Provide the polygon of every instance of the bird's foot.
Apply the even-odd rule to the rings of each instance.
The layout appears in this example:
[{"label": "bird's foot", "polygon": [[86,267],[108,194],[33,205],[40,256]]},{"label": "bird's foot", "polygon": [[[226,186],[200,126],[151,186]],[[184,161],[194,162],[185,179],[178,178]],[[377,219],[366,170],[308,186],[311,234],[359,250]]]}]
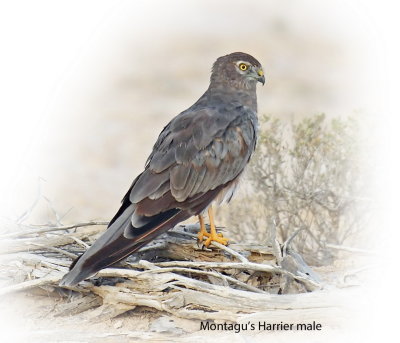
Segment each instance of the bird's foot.
[{"label": "bird's foot", "polygon": [[211,235],[206,231],[200,230],[202,231],[199,231],[197,235],[198,241],[200,244],[203,241],[204,237],[208,237],[208,235]]},{"label": "bird's foot", "polygon": [[[202,242],[207,248],[211,243],[213,241],[220,243],[224,245],[227,245],[229,239],[224,237],[222,234],[223,233],[217,233],[213,234],[213,230],[211,233],[207,232],[204,228],[204,230],[200,230],[197,235],[198,239],[198,242]],[[203,242],[203,241],[206,237],[206,240]]]},{"label": "bird's foot", "polygon": [[[199,215],[199,218],[200,230],[197,236],[198,237],[198,241],[201,242],[207,247],[214,241],[224,245],[228,245],[228,238],[223,237],[222,233],[217,233],[213,218],[212,210],[211,207],[208,211],[210,219],[210,232],[211,233],[207,232],[205,224],[202,215]],[[207,239],[203,242],[203,240],[205,236],[206,238]]]},{"label": "bird's foot", "polygon": [[[211,231],[211,233],[209,233],[207,232],[202,234],[201,241],[203,240],[203,236],[207,237],[203,244],[207,247],[214,241],[224,245],[227,245],[229,239],[224,237],[221,233],[218,233]],[[200,240],[200,232],[198,236]]]}]

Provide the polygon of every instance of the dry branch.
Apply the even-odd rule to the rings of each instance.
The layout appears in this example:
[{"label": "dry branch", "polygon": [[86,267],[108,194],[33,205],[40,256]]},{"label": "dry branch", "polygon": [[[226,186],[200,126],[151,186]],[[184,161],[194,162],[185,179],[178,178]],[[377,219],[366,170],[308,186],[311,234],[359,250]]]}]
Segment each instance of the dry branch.
[{"label": "dry branch", "polygon": [[16,238],[24,236],[36,234],[40,234],[48,232],[65,231],[71,229],[83,227],[94,226],[100,225],[101,226],[108,225],[108,222],[100,222],[90,221],[92,222],[80,223],[72,225],[64,226],[49,227],[37,229],[31,229],[31,227],[27,226],[26,225],[24,230],[2,235],[0,235],[0,239],[11,238]]},{"label": "dry branch", "polygon": [[[3,239],[0,243],[0,254],[4,254],[28,251],[43,250],[43,246],[48,247],[55,247],[68,245],[74,243],[76,238],[80,239],[84,239],[95,235],[99,233],[104,229],[97,227],[89,227],[77,233],[64,233],[56,235],[48,236],[43,237],[43,235],[33,238],[26,238],[15,240],[7,239]],[[49,231],[45,231],[41,233],[45,233]]]},{"label": "dry branch", "polygon": [[[70,289],[81,294],[76,307],[63,304],[58,311],[69,313],[77,313],[97,307],[91,314],[97,318],[110,318],[141,305],[186,318],[236,320],[247,314],[274,309],[307,308],[333,306],[333,304],[321,302],[320,292],[307,293],[299,295],[278,295],[282,278],[287,278],[302,285],[308,291],[321,289],[322,285],[317,279],[304,273],[306,266],[302,260],[295,261],[290,270],[285,269],[283,264],[278,266],[273,247],[250,244],[230,244],[228,248],[215,242],[210,249],[205,249],[197,243],[194,232],[198,229],[198,225],[188,225],[177,227],[144,248],[127,261],[121,268],[109,268],[101,271],[96,275],[95,282],[86,281]],[[70,258],[84,251],[84,247],[91,244],[94,238],[103,228],[92,226],[78,224],[61,230],[75,230],[63,232],[57,228],[44,228],[36,230],[34,237],[17,239],[6,244],[2,242],[0,260],[3,274],[14,280],[14,284],[9,285],[0,289],[0,294],[46,286],[56,289],[70,262]],[[18,233],[18,237],[27,237],[27,234]],[[21,282],[21,274],[25,278]]]},{"label": "dry branch", "polygon": [[376,251],[363,249],[345,246],[327,243],[327,244],[324,245],[328,248],[354,253],[357,253],[371,255],[377,254],[377,252]]}]

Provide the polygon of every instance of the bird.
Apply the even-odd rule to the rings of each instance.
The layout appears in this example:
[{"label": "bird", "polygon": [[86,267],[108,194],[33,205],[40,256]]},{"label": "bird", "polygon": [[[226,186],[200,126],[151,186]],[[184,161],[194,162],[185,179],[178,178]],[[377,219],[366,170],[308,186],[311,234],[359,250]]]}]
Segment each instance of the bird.
[{"label": "bird", "polygon": [[[94,275],[99,271],[126,258],[163,233],[193,216],[198,216],[200,227],[197,239],[207,247],[214,241],[227,245],[228,239],[216,231],[212,205],[216,203],[229,202],[233,195],[243,172],[256,146],[258,127],[256,86],[258,82],[265,84],[264,71],[259,61],[249,54],[241,52],[235,52],[218,58],[213,65],[208,89],[193,105],[176,116],[162,130],[145,164],[144,171],[136,177],[122,201],[122,205],[110,222],[106,230],[92,245],[88,250],[71,263],[69,272],[60,280],[60,286],[73,286]],[[210,222],[210,233],[207,230],[203,219],[207,211]]]}]

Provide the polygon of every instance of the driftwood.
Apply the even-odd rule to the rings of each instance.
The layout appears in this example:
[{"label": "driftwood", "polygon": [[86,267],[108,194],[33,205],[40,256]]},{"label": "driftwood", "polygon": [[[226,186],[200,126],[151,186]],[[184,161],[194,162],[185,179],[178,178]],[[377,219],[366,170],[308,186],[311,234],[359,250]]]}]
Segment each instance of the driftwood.
[{"label": "driftwood", "polygon": [[[187,225],[177,227],[153,242],[119,266],[102,270],[92,279],[70,288],[66,293],[78,295],[69,303],[60,304],[56,310],[56,315],[76,314],[91,309],[88,313],[88,318],[111,318],[139,306],[150,308],[184,318],[227,320],[237,321],[242,320],[244,316],[270,310],[303,309],[324,308],[336,306],[336,302],[328,301],[324,296],[319,278],[287,244],[283,247],[276,242],[274,247],[252,244],[231,244],[227,247],[216,243],[208,250],[197,243],[194,232],[198,230],[198,225]],[[0,247],[0,264],[2,272],[2,278],[7,280],[0,290],[0,296],[11,292],[42,288],[49,290],[59,290],[58,282],[67,271],[72,259],[84,251],[104,228],[94,222],[62,228],[43,228],[26,230],[4,235]]]}]

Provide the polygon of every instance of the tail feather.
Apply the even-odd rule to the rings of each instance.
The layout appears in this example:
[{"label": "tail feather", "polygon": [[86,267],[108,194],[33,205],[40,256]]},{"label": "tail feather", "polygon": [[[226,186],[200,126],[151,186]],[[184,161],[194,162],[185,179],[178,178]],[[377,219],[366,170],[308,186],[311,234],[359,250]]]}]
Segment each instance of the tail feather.
[{"label": "tail feather", "polygon": [[[156,237],[190,216],[186,211],[179,210],[167,211],[162,214],[146,218],[146,224],[142,227],[138,229],[132,227],[131,220],[132,216],[135,216],[135,205],[131,203],[114,221],[103,234],[100,238],[95,241],[91,247],[72,264],[70,272],[66,274],[60,282],[60,286],[72,286],[93,275],[102,269],[120,261],[139,249]],[[123,235],[127,232],[136,232],[138,233],[135,237]]]},{"label": "tail feather", "polygon": [[98,238],[87,251],[71,265],[71,269],[69,273],[64,276],[60,283],[61,286],[72,286],[93,275],[102,269],[118,262],[135,252],[148,243],[156,237],[183,221],[194,215],[201,213],[212,201],[225,185],[222,185],[214,189],[186,200],[185,202],[177,202],[171,192],[167,192],[161,197],[157,199],[146,198],[136,204],[130,202],[129,198],[130,190],[125,197],[121,207],[110,223],[108,228],[99,239]]}]

